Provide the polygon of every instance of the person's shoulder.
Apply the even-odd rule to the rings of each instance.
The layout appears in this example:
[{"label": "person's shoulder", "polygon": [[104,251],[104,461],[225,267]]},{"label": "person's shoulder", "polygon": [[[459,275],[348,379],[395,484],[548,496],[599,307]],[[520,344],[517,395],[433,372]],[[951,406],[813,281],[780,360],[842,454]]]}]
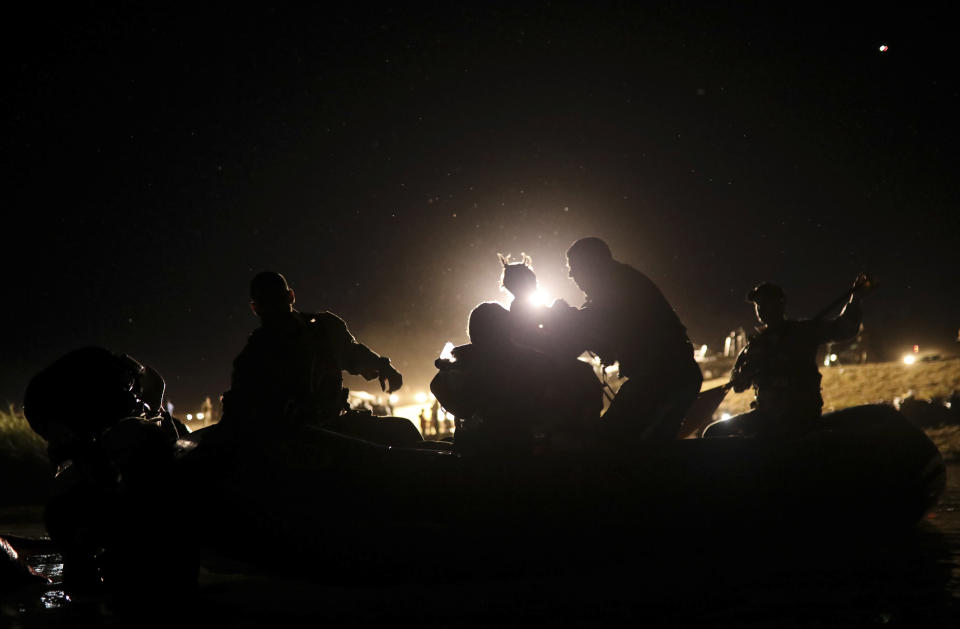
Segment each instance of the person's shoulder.
[{"label": "person's shoulder", "polygon": [[472,344],[469,343],[452,348],[451,354],[457,361],[464,360],[469,360],[477,355],[478,349]]},{"label": "person's shoulder", "polygon": [[298,313],[305,323],[309,325],[319,325],[329,327],[343,327],[346,325],[344,320],[334,313],[327,311],[318,312]]},{"label": "person's shoulder", "polygon": [[[647,275],[638,269],[626,263],[618,262],[615,275],[619,282],[630,285],[630,291],[660,292],[654,281]],[[623,298],[629,298],[625,294]]]},{"label": "person's shoulder", "polygon": [[801,331],[813,330],[817,329],[823,325],[823,319],[787,319],[784,323],[784,327],[792,330]]}]

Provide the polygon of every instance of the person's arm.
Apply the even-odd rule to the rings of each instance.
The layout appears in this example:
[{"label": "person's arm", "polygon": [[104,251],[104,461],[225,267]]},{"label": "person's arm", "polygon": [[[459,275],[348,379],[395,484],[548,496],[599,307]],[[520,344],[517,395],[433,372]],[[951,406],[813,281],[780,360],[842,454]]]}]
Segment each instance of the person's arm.
[{"label": "person's arm", "polygon": [[843,341],[854,337],[859,330],[862,319],[861,298],[871,287],[870,280],[863,274],[859,274],[855,280],[850,298],[838,317],[832,320],[825,321],[821,324],[819,332],[819,343]]},{"label": "person's arm", "polygon": [[751,364],[750,345],[746,345],[741,351],[737,357],[735,364],[731,372],[730,383],[735,392],[739,393],[744,391],[749,388],[752,384],[754,373],[754,365]]},{"label": "person's arm", "polygon": [[352,374],[361,376],[368,380],[379,379],[382,389],[388,392],[397,391],[402,385],[402,376],[392,365],[389,358],[377,354],[364,345],[358,342],[349,331],[344,321],[331,313],[326,313],[325,322],[329,336],[337,354],[340,363],[344,370]]}]

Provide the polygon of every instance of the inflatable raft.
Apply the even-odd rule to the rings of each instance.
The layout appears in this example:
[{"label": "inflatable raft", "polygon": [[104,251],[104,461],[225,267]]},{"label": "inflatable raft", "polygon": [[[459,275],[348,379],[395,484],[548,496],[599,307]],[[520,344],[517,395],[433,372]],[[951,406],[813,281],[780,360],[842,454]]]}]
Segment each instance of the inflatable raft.
[{"label": "inflatable raft", "polygon": [[[827,415],[819,426],[802,437],[786,440],[733,437],[644,444],[613,444],[573,451],[547,451],[535,456],[462,455],[456,452],[385,446],[320,429],[293,439],[264,440],[253,449],[219,449],[203,441],[184,461],[192,477],[204,476],[201,510],[205,543],[219,552],[289,569],[292,561],[322,567],[333,579],[408,576],[411,570],[447,570],[452,562],[446,553],[432,554],[423,549],[448,549],[468,570],[497,569],[533,561],[612,553],[655,544],[685,543],[714,534],[739,535],[741,540],[760,534],[784,535],[827,529],[840,536],[864,530],[891,531],[914,525],[934,505],[946,486],[944,462],[932,442],[893,408],[879,405],[858,407]],[[257,540],[269,540],[257,553]]]}]

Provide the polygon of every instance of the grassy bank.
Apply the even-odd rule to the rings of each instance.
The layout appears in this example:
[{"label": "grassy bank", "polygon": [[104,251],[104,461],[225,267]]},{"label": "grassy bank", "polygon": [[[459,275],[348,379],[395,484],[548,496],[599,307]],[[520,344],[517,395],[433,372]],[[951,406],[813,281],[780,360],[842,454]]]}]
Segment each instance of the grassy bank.
[{"label": "grassy bank", "polygon": [[[828,368],[822,367],[822,393],[825,413],[865,404],[882,403],[893,403],[894,399],[906,397],[911,391],[917,399],[945,399],[955,390],[960,390],[960,357],[951,359],[906,365],[901,362],[891,362]],[[952,458],[960,458],[960,427],[949,426],[944,428],[929,430],[928,434],[946,456]],[[752,389],[742,393],[729,392],[717,412],[734,415],[749,411],[753,395]],[[724,377],[704,382],[704,389],[723,384],[728,379]]]},{"label": "grassy bank", "polygon": [[46,442],[32,431],[25,418],[11,407],[4,411],[0,410],[0,480],[0,504],[30,503],[35,502],[37,496],[45,496],[50,484],[50,466],[46,451]]}]

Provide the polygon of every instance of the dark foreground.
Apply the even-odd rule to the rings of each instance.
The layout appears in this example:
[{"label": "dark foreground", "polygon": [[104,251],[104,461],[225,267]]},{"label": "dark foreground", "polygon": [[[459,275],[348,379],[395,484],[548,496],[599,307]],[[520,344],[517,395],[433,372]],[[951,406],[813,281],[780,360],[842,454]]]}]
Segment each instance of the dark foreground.
[{"label": "dark foreground", "polygon": [[[635,624],[716,627],[960,626],[960,465],[949,466],[947,491],[927,520],[901,536],[873,537],[867,529],[855,541],[836,539],[829,521],[803,538],[779,539],[762,531],[750,532],[758,541],[751,544],[714,539],[706,529],[699,539],[675,540],[667,548],[651,539],[649,551],[620,562],[607,556],[595,565],[579,565],[541,575],[534,566],[522,575],[452,583],[408,583],[387,586],[333,587],[293,578],[247,571],[244,566],[210,557],[201,572],[200,588],[194,600],[164,602],[160,609],[118,610],[103,600],[68,600],[56,586],[24,592],[2,602],[0,626],[24,627],[97,626],[130,626],[161,622],[171,613],[182,623],[189,617],[212,626],[272,626],[304,623],[372,624],[384,621],[443,627],[574,625],[590,626]],[[37,508],[0,510],[0,534],[33,539],[44,535]],[[21,543],[21,552],[35,568],[57,581],[60,575],[59,557],[40,544]],[[423,538],[408,540],[425,554],[458,560],[457,539],[433,539],[426,531]]]}]

